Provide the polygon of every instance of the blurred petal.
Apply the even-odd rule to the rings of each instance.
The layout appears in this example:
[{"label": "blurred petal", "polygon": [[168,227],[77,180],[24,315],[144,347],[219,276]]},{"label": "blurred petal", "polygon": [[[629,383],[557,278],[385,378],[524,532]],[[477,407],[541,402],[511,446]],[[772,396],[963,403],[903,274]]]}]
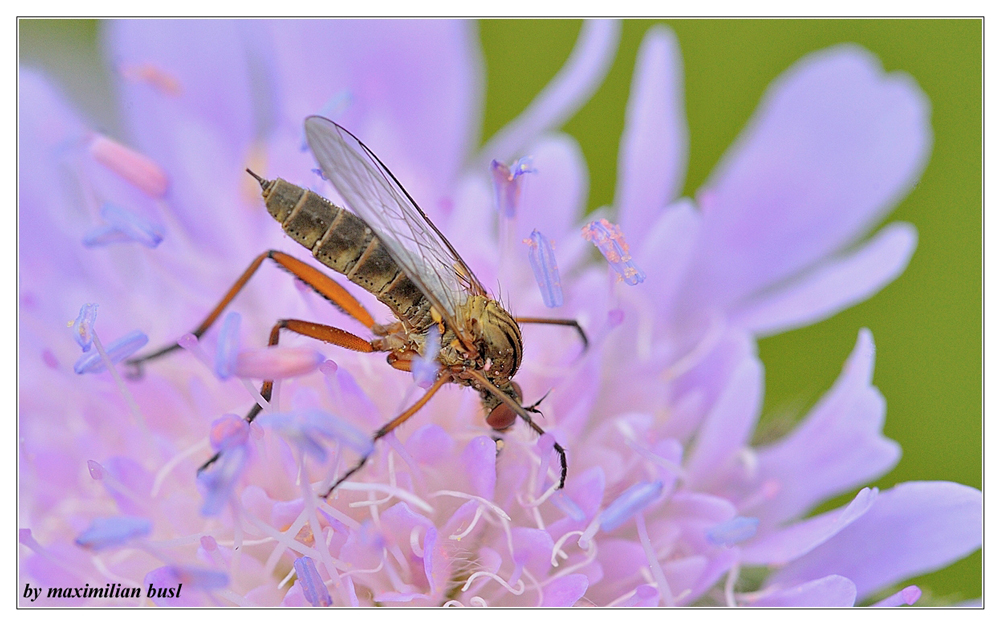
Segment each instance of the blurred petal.
[{"label": "blurred petal", "polygon": [[768,582],[783,584],[834,574],[847,576],[857,585],[858,596],[865,597],[880,589],[921,574],[941,568],[973,552],[982,546],[983,501],[981,492],[968,486],[947,482],[907,482],[882,493],[867,513],[828,541],[774,574]]},{"label": "blurred petal", "polygon": [[564,134],[548,134],[531,144],[526,153],[530,154],[536,173],[523,177],[523,193],[517,217],[515,236],[518,241],[525,239],[536,229],[550,237],[556,243],[572,229],[583,212],[589,185],[586,162],[579,145],[574,138]]},{"label": "blurred petal", "polygon": [[[243,37],[238,22],[231,20],[120,20],[105,23],[105,54],[112,69],[120,75],[119,92],[128,129],[137,149],[174,177],[168,196],[170,205],[196,240],[209,245],[217,252],[238,251],[245,244],[220,235],[232,231],[232,213],[223,207],[233,206],[246,154],[255,134],[255,123],[249,73]],[[136,68],[149,68],[174,82],[176,89],[162,89],[146,80],[136,80]]]},{"label": "blurred petal", "polygon": [[755,535],[759,524],[759,519],[748,517],[737,516],[732,519],[723,522],[711,527],[706,530],[706,538],[713,544],[720,546],[731,546],[748,540]]},{"label": "blurred petal", "polygon": [[621,30],[620,22],[609,20],[585,20],[576,44],[566,63],[555,77],[519,116],[502,129],[487,142],[474,162],[485,165],[493,159],[509,162],[534,137],[548,130],[559,127],[587,101],[604,79],[611,65],[616,53]]},{"label": "blurred petal", "polygon": [[405,445],[408,452],[419,462],[427,464],[435,464],[442,461],[450,456],[454,447],[454,441],[451,437],[441,426],[434,424],[428,424],[414,431],[407,440]]},{"label": "blurred petal", "polygon": [[626,112],[625,126],[619,149],[618,174],[615,203],[625,232],[642,232],[655,222],[658,215],[680,192],[687,164],[688,146],[688,133],[684,107],[683,69],[676,37],[668,28],[658,25],[650,28],[639,49]]},{"label": "blurred petal", "polygon": [[332,97],[347,92],[350,102],[336,121],[351,130],[384,161],[423,208],[432,209],[454,179],[467,154],[476,147],[481,123],[484,67],[475,24],[472,20],[277,20],[266,23],[274,38],[274,52],[280,72],[279,88],[288,102],[287,119],[300,119],[319,112]]},{"label": "blurred petal", "polygon": [[[701,216],[690,199],[683,197],[668,207],[658,207],[658,214],[650,217],[650,221],[635,230],[639,235],[633,248],[638,266],[646,268],[646,272],[655,288],[647,290],[653,305],[662,319],[671,319],[675,303],[675,294],[688,270],[691,253],[697,240],[701,221]],[[622,216],[625,223],[629,218],[639,220],[626,214]]]},{"label": "blurred petal", "polygon": [[748,335],[741,331],[731,331],[723,335],[715,344],[709,353],[701,358],[690,368],[682,372],[672,386],[672,404],[685,410],[680,410],[668,424],[664,434],[686,443],[694,434],[711,407],[716,403],[731,381],[734,373],[747,359],[756,358],[756,345]]},{"label": "blurred petal", "polygon": [[875,57],[859,47],[843,45],[809,55],[776,80],[766,94],[757,113],[711,177],[704,208],[704,230],[689,286],[692,304],[697,307],[713,304],[726,306],[795,275],[856,240],[907,194],[927,162],[931,140],[928,100],[910,76],[898,73],[886,75]]},{"label": "blurred petal", "polygon": [[922,594],[921,590],[918,586],[910,585],[898,592],[874,604],[873,607],[898,607],[904,605],[912,605],[918,601]]},{"label": "blurred petal", "polygon": [[908,264],[917,244],[917,230],[910,224],[896,223],[884,228],[857,250],[826,261],[788,286],[765,294],[733,311],[731,318],[733,324],[746,328],[758,336],[768,336],[816,323],[867,299],[898,277]]},{"label": "blurred petal", "polygon": [[868,482],[883,474],[899,461],[900,446],[882,435],[885,412],[885,400],[871,384],[874,366],[875,349],[870,331],[862,328],[857,342],[837,381],[795,430],[779,442],[758,450],[758,483],[775,480],[780,485],[776,495],[765,503],[747,511],[760,517],[766,527],[800,515],[830,497]]},{"label": "blurred petal", "polygon": [[854,583],[849,579],[836,575],[831,575],[823,578],[804,583],[794,587],[771,593],[749,604],[755,607],[850,607],[854,605],[857,593]]},{"label": "blurred petal", "polygon": [[62,95],[41,73],[28,69],[20,69],[18,87],[19,116],[18,121],[18,205],[19,269],[22,273],[22,285],[34,278],[58,279],[67,283],[80,283],[89,273],[87,265],[83,262],[86,252],[79,244],[83,233],[93,225],[93,218],[77,193],[78,183],[68,172],[67,162],[75,145],[82,145],[86,129],[78,114]]},{"label": "blurred petal", "polygon": [[763,367],[758,359],[752,357],[746,359],[737,369],[701,427],[696,440],[685,464],[687,488],[703,488],[717,480],[749,438],[757,421],[761,406],[763,386]]}]

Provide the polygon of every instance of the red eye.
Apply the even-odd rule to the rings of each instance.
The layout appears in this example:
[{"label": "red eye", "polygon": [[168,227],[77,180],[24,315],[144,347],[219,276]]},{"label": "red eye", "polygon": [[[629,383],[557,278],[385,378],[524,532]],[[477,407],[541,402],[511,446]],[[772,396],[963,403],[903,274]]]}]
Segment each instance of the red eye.
[{"label": "red eye", "polygon": [[[501,403],[494,407],[486,419],[487,424],[495,430],[502,431],[510,427],[517,418],[517,413],[505,403]],[[520,387],[516,382],[511,382],[515,395],[515,400],[520,404],[522,400],[522,391]]]},{"label": "red eye", "polygon": [[495,430],[502,431],[512,426],[518,415],[506,404],[501,403],[494,408],[486,418],[487,424]]}]

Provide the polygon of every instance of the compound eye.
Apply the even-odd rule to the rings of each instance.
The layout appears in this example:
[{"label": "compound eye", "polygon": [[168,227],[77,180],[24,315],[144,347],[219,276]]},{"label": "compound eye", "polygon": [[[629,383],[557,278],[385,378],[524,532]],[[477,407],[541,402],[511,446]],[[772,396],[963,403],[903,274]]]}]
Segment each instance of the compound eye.
[{"label": "compound eye", "polygon": [[501,403],[494,408],[487,417],[486,421],[489,426],[495,430],[502,431],[512,426],[518,415],[510,407],[503,403]]},{"label": "compound eye", "polygon": [[[495,430],[502,431],[512,426],[517,417],[517,413],[505,403],[501,403],[492,409],[486,420],[487,424]],[[519,385],[515,382],[511,382],[515,395],[515,400],[520,404],[522,400],[522,391]]]}]

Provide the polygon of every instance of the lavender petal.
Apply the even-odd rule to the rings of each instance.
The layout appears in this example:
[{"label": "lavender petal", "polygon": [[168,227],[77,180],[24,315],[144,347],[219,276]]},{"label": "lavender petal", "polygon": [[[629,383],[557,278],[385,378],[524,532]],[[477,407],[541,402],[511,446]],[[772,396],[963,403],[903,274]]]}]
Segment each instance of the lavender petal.
[{"label": "lavender petal", "polygon": [[494,158],[507,162],[534,137],[549,129],[558,127],[585,103],[603,80],[612,63],[620,36],[621,23],[609,20],[585,20],[577,42],[566,63],[560,71],[519,116],[502,129],[485,144],[476,160],[485,163]]},{"label": "lavender petal", "polygon": [[545,586],[542,603],[542,607],[571,607],[583,596],[589,586],[589,581],[585,575],[575,573],[561,577]]},{"label": "lavender petal", "polygon": [[854,605],[857,594],[856,586],[850,579],[837,575],[832,575],[768,594],[749,604],[755,607],[850,607]]},{"label": "lavender petal", "polygon": [[778,566],[800,557],[826,542],[867,513],[876,502],[879,490],[866,488],[861,490],[851,503],[839,509],[821,514],[769,533],[742,548],[742,561],[752,565],[769,565]]},{"label": "lavender petal", "polygon": [[449,191],[443,186],[456,178],[470,151],[478,144],[484,92],[482,55],[474,22],[463,20],[274,20],[265,25],[273,40],[273,56],[278,69],[276,90],[288,94],[288,119],[301,119],[319,112],[330,98],[345,91],[350,94],[350,103],[336,121],[350,129],[390,166],[403,185],[434,221],[439,199]]},{"label": "lavender petal", "polygon": [[785,584],[832,574],[847,576],[857,585],[858,597],[865,597],[880,589],[920,574],[938,569],[973,552],[982,546],[982,493],[977,489],[949,482],[907,482],[884,492],[866,514],[825,543],[778,571],[770,578],[771,582]]},{"label": "lavender petal", "polygon": [[762,483],[772,479],[780,486],[776,494],[766,505],[753,508],[752,514],[761,518],[763,526],[770,526],[801,515],[825,499],[869,482],[887,471],[898,462],[901,452],[898,444],[884,437],[882,430],[885,414],[885,400],[872,385],[875,354],[875,347],[869,330],[861,329],[855,346],[835,384],[810,411],[801,424],[783,439],[758,451],[758,480]]},{"label": "lavender petal", "polygon": [[816,323],[869,298],[899,276],[907,266],[917,244],[917,230],[910,224],[894,223],[884,228],[857,250],[825,262],[788,286],[763,295],[733,311],[731,319],[734,324],[746,328],[758,336],[768,336]]},{"label": "lavender petal", "polygon": [[930,108],[925,95],[910,77],[899,73],[885,74],[875,56],[856,46],[842,45],[811,54],[789,69],[770,86],[756,114],[710,178],[703,234],[697,248],[695,268],[684,297],[694,309],[709,305],[725,307],[791,277],[859,238],[909,191],[927,163],[931,141]]},{"label": "lavender petal", "polygon": [[618,177],[615,200],[625,232],[644,232],[655,222],[657,215],[679,194],[686,170],[689,138],[684,108],[684,79],[679,47],[674,33],[663,26],[654,26],[648,30],[639,48],[626,111],[626,121],[619,148]]},{"label": "lavender petal", "polygon": [[755,357],[748,357],[735,371],[702,425],[692,449],[689,453],[685,466],[687,476],[686,483],[689,488],[702,488],[710,485],[724,475],[723,471],[747,442],[757,421],[761,406],[763,386],[763,366]]}]

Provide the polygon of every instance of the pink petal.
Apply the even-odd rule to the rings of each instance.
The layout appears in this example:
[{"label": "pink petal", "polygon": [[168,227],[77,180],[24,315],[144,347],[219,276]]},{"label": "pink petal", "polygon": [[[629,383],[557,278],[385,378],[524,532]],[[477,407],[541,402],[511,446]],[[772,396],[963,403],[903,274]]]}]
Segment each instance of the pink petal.
[{"label": "pink petal", "polygon": [[613,61],[620,37],[621,23],[609,20],[587,20],[583,23],[578,40],[566,63],[560,71],[519,116],[502,129],[483,147],[475,161],[485,166],[493,159],[508,162],[517,157],[517,152],[536,136],[550,129],[558,128],[586,102],[602,82]]},{"label": "pink petal", "polygon": [[918,601],[922,594],[921,590],[918,586],[910,585],[898,592],[874,604],[873,607],[898,607],[904,605],[912,605]]},{"label": "pink petal", "polygon": [[688,134],[684,108],[683,68],[676,37],[668,28],[657,25],[648,30],[639,49],[626,111],[625,126],[619,149],[617,186],[615,201],[624,232],[640,232],[649,227],[664,208],[680,192],[687,164]]},{"label": "pink petal", "polygon": [[854,583],[849,579],[836,575],[831,575],[826,577],[801,584],[791,588],[774,592],[754,601],[750,605],[757,607],[850,607],[854,605],[857,593]]},{"label": "pink petal", "polygon": [[462,462],[465,472],[473,493],[486,499],[492,499],[496,484],[496,444],[489,436],[480,436],[471,440],[462,454]]},{"label": "pink petal", "polygon": [[884,73],[876,57],[856,46],[839,46],[807,56],[771,85],[752,121],[713,174],[706,195],[704,234],[699,244],[697,267],[689,282],[692,306],[728,305],[792,277],[859,238],[907,194],[926,164],[931,141],[928,100],[909,75]]},{"label": "pink petal", "polygon": [[816,516],[768,534],[742,548],[742,561],[751,565],[762,565],[781,566],[805,554],[827,541],[866,513],[876,501],[879,490],[866,488],[861,490],[852,502],[845,507]]},{"label": "pink petal", "polygon": [[419,462],[426,464],[435,464],[447,460],[451,455],[454,445],[454,441],[448,433],[437,424],[427,424],[414,431],[407,440],[405,445],[408,452]]},{"label": "pink petal", "polygon": [[862,328],[855,347],[837,381],[795,430],[779,442],[761,449],[758,454],[758,483],[772,480],[780,485],[776,496],[759,506],[748,509],[745,513],[760,517],[764,527],[801,515],[825,499],[868,482],[885,473],[898,461],[901,452],[898,444],[882,436],[886,402],[871,384],[874,365],[875,350],[870,331]]},{"label": "pink petal", "polygon": [[[683,408],[668,423],[663,434],[687,442],[706,416],[708,408],[715,405],[731,380],[737,368],[750,359],[756,358],[756,346],[747,334],[741,331],[731,331],[723,335],[706,355],[697,360],[688,370],[682,372],[672,386],[672,404]],[[695,345],[686,345],[683,352],[674,358],[681,358],[697,349]]]},{"label": "pink petal", "polygon": [[585,593],[589,585],[588,578],[581,574],[569,574],[548,584],[544,588],[544,594],[542,602],[542,607],[569,607],[574,605]]},{"label": "pink petal", "polygon": [[[544,530],[514,526],[511,530],[511,540],[513,547],[513,558],[516,565],[527,570],[538,578],[544,578],[551,567],[550,557],[554,544],[552,537]],[[516,580],[511,580],[511,583],[516,583]]]},{"label": "pink petal", "polygon": [[858,596],[865,597],[880,589],[921,574],[941,568],[973,552],[982,546],[983,501],[981,492],[968,486],[947,482],[907,482],[881,494],[869,512],[825,543],[777,572],[769,581],[782,584],[834,574],[849,577],[857,586]]},{"label": "pink petal", "polygon": [[736,370],[699,430],[697,438],[685,465],[687,488],[700,489],[712,483],[722,475],[724,470],[746,443],[755,425],[760,411],[763,387],[763,367],[756,358],[750,356]]},{"label": "pink petal", "polygon": [[758,336],[767,336],[813,324],[867,299],[898,277],[907,266],[917,244],[917,231],[911,224],[895,223],[884,228],[857,250],[829,260],[788,286],[768,293],[738,308],[730,317],[734,324],[746,328]]}]

